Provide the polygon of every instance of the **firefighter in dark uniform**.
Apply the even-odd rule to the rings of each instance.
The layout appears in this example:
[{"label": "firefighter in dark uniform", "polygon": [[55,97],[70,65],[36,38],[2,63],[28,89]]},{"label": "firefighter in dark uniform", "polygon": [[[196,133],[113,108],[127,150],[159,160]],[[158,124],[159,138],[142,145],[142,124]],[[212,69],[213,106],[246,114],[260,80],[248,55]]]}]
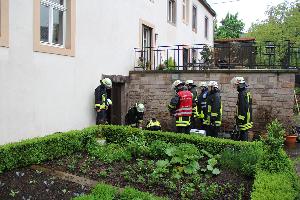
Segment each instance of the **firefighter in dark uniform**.
[{"label": "firefighter in dark uniform", "polygon": [[176,120],[176,124],[177,132],[180,133],[184,133],[189,134],[190,132],[190,122],[192,114],[192,105],[193,107],[192,100],[192,94],[187,88],[184,84],[184,83],[179,80],[178,80],[173,83],[173,88],[176,92],[176,96],[172,98],[168,107],[169,111],[171,115],[175,116]]},{"label": "firefighter in dark uniform", "polygon": [[197,97],[198,97],[197,90],[197,86],[195,85],[193,80],[188,80],[185,82],[186,86],[191,93],[192,93],[193,97],[193,107],[191,121],[191,127],[192,129],[196,128],[196,119],[198,118],[197,101],[198,100]]},{"label": "firefighter in dark uniform", "polygon": [[199,96],[198,97],[197,103],[198,117],[200,125],[200,130],[206,130],[207,128],[205,124],[204,123],[205,120],[207,120],[207,103],[208,91],[208,87],[207,82],[201,82],[199,86],[201,90],[201,92]]},{"label": "firefighter in dark uniform", "polygon": [[236,123],[238,128],[239,134],[239,140],[244,141],[248,141],[248,131],[253,127],[252,116],[252,99],[251,94],[247,89],[247,85],[243,77],[236,77],[232,79],[231,83],[235,85],[237,89],[238,93],[238,97],[236,109]]},{"label": "firefighter in dark uniform", "polygon": [[155,131],[160,131],[161,129],[161,125],[159,121],[155,118],[153,118],[147,123],[146,128],[146,130]]},{"label": "firefighter in dark uniform", "polygon": [[95,109],[97,113],[96,122],[97,125],[104,124],[108,123],[107,122],[107,114],[108,106],[112,104],[111,99],[110,101],[107,97],[107,89],[111,89],[112,87],[112,82],[109,78],[105,78],[102,80],[100,80],[100,84],[95,90]]},{"label": "firefighter in dark uniform", "polygon": [[209,91],[207,99],[207,118],[204,122],[204,123],[207,127],[206,134],[208,136],[214,137],[218,137],[218,133],[219,133],[222,120],[222,106],[220,93],[218,85],[219,84],[215,81],[210,81],[208,84]]},{"label": "firefighter in dark uniform", "polygon": [[142,128],[143,122],[144,112],[145,108],[143,104],[139,103],[140,104],[136,103],[135,106],[129,109],[125,117],[125,124],[136,128]]}]

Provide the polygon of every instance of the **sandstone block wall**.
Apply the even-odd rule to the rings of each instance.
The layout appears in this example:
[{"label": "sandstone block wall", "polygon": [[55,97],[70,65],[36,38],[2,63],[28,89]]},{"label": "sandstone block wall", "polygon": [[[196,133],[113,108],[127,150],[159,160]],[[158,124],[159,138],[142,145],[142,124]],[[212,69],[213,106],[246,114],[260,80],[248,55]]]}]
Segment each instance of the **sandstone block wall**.
[{"label": "sandstone block wall", "polygon": [[152,117],[156,117],[161,123],[164,130],[175,130],[174,119],[168,114],[167,106],[174,93],[171,87],[173,81],[178,79],[183,80],[193,79],[197,84],[201,81],[208,81],[212,80],[219,81],[223,106],[223,121],[222,130],[232,130],[235,122],[234,119],[237,97],[237,91],[230,83],[231,79],[236,76],[243,76],[246,80],[253,97],[253,111],[254,131],[264,131],[265,125],[273,119],[277,118],[289,127],[292,123],[294,100],[293,92],[295,80],[295,71],[291,70],[210,70],[208,71],[192,71],[180,73],[156,72],[130,72],[129,78],[126,86],[125,93],[127,101],[126,104],[127,108],[133,105],[137,102],[141,102],[145,104],[146,109],[145,116],[145,122]]}]

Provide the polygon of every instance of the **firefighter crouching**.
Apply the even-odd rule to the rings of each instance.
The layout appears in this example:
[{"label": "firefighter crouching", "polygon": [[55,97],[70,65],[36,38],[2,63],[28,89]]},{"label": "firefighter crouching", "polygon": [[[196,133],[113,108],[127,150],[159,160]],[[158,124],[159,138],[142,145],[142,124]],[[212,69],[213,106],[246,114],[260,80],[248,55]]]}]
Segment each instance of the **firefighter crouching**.
[{"label": "firefighter crouching", "polygon": [[168,107],[169,110],[171,115],[175,116],[176,120],[176,124],[177,132],[180,133],[187,133],[187,135],[190,131],[190,122],[192,114],[192,94],[187,88],[182,81],[178,80],[173,83],[173,88],[176,92],[176,96],[172,98]]},{"label": "firefighter crouching", "polygon": [[153,118],[147,123],[146,128],[146,130],[155,131],[160,131],[161,129],[161,125],[159,121],[155,118]]},{"label": "firefighter crouching", "polygon": [[135,106],[129,109],[125,117],[125,124],[137,128],[142,128],[144,114],[145,108],[143,104],[141,103],[136,103]]},{"label": "firefighter crouching", "polygon": [[107,97],[107,89],[111,89],[112,87],[112,81],[108,78],[104,78],[106,79],[100,80],[100,84],[95,90],[95,109],[97,113],[96,122],[97,125],[104,124],[108,123],[107,122],[107,110],[109,106],[110,105],[112,104],[111,99],[110,101]]},{"label": "firefighter crouching", "polygon": [[238,92],[238,98],[236,108],[236,123],[239,133],[239,137],[238,139],[242,141],[248,141],[248,131],[253,127],[252,116],[252,99],[251,94],[247,89],[247,85],[243,77],[236,77],[231,80],[231,83],[235,85]]},{"label": "firefighter crouching", "polygon": [[215,81],[210,81],[208,84],[209,91],[207,99],[207,119],[203,123],[207,126],[206,133],[207,136],[216,137],[218,137],[218,132],[219,134],[222,118],[222,106],[220,93],[218,83]]}]

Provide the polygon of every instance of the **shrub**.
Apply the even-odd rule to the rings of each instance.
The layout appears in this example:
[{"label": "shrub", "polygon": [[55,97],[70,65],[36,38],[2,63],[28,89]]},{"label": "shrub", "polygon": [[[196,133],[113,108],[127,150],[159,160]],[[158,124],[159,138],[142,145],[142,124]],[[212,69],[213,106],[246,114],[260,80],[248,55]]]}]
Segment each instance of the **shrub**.
[{"label": "shrub", "polygon": [[73,199],[76,200],[99,200],[97,199],[106,200],[167,200],[167,198],[165,198],[157,197],[149,193],[145,192],[141,192],[135,189],[128,187],[124,188],[126,189],[121,189],[113,186],[101,183],[102,184],[99,184],[93,189],[91,194],[75,198]]},{"label": "shrub", "polygon": [[9,170],[34,164],[38,164],[45,161],[50,160],[74,153],[74,152],[81,151],[85,149],[86,145],[91,139],[97,135],[99,130],[97,126],[93,126],[82,130],[69,131],[64,133],[59,133],[43,137],[25,140],[21,142],[4,145],[0,147],[0,173]]},{"label": "shrub", "polygon": [[255,178],[256,178],[253,186],[254,190],[251,195],[251,199],[254,200],[271,200],[269,199],[276,200],[293,200],[296,198],[297,194],[297,190],[293,187],[294,185],[295,177],[290,173],[284,172],[273,174],[275,173],[271,173],[264,171],[259,171],[256,176]]}]

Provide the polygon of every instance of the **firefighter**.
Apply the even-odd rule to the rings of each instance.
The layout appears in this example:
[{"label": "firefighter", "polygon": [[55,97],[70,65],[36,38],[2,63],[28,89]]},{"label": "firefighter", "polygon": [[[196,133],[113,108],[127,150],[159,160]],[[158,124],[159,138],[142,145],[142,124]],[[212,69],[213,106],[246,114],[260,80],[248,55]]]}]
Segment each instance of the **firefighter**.
[{"label": "firefighter", "polygon": [[144,115],[145,107],[142,103],[136,103],[133,107],[129,109],[125,117],[125,124],[137,128],[142,128],[143,120]]},{"label": "firefighter", "polygon": [[196,124],[196,120],[198,116],[197,103],[197,96],[198,98],[197,90],[197,86],[195,85],[193,80],[187,80],[185,83],[189,91],[192,93],[193,97],[193,107],[191,121],[191,128],[194,129]]},{"label": "firefighter", "polygon": [[192,94],[181,80],[176,80],[173,84],[173,88],[176,92],[176,96],[172,98],[168,107],[169,110],[171,115],[175,116],[176,120],[176,125],[178,134],[179,133],[187,133],[187,135],[190,131],[190,122],[192,114]]},{"label": "firefighter", "polygon": [[159,131],[161,130],[161,126],[159,121],[156,120],[156,118],[153,118],[147,123],[146,128],[147,130],[154,131]]},{"label": "firefighter", "polygon": [[199,86],[201,90],[201,92],[199,96],[198,95],[197,105],[198,113],[198,117],[200,124],[200,130],[206,130],[207,128],[205,124],[204,123],[205,120],[207,120],[207,104],[208,90],[208,86],[207,82],[201,82]]},{"label": "firefighter", "polygon": [[219,134],[222,118],[222,106],[220,93],[218,83],[215,81],[210,81],[208,84],[209,91],[207,99],[207,119],[203,123],[207,126],[206,133],[207,136],[216,137],[218,137],[218,132]]},{"label": "firefighter", "polygon": [[253,127],[252,116],[252,99],[251,94],[247,89],[247,85],[243,77],[234,77],[231,81],[231,83],[235,85],[238,92],[238,97],[236,109],[236,124],[238,128],[239,134],[239,140],[244,141],[248,141],[248,131]]},{"label": "firefighter", "polygon": [[111,100],[107,98],[107,89],[111,89],[112,87],[112,82],[109,78],[105,78],[102,80],[100,80],[100,84],[95,90],[95,109],[97,113],[96,122],[97,125],[104,124],[108,123],[107,122],[107,112],[109,105],[113,104],[112,103]]}]

